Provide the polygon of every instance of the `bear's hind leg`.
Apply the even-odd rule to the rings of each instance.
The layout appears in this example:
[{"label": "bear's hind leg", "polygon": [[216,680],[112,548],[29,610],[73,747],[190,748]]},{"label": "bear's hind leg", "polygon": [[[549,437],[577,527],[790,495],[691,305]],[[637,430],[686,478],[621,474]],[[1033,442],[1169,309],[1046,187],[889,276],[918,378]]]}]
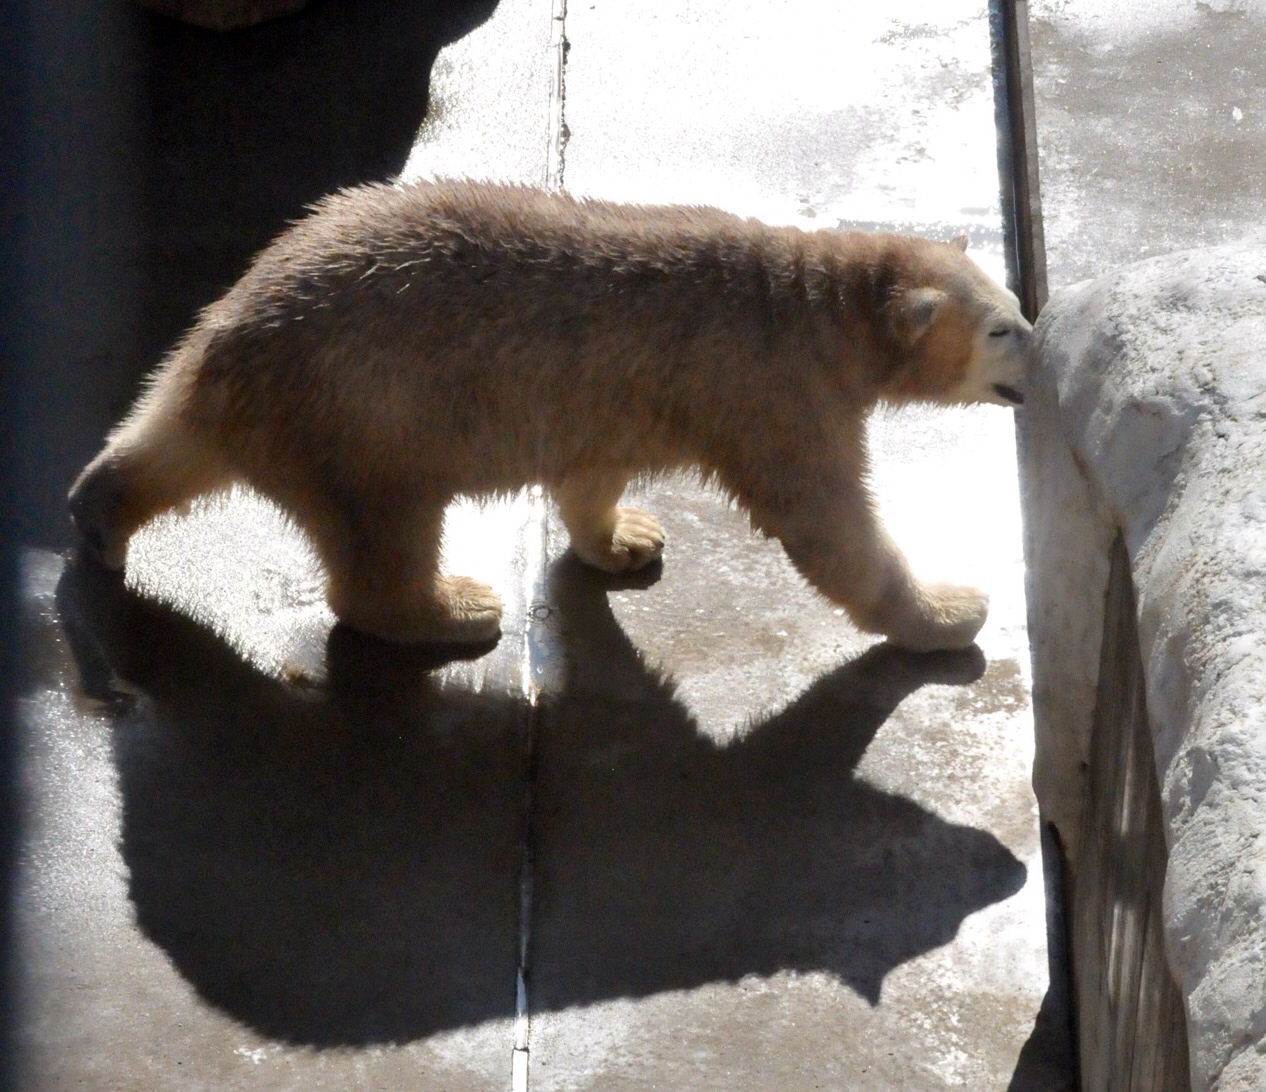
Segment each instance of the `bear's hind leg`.
[{"label": "bear's hind leg", "polygon": [[393,507],[351,505],[355,519],[304,520],[305,525],[328,570],[327,598],[332,612],[347,626],[391,641],[412,642],[481,643],[495,639],[500,632],[501,600],[491,588],[470,578],[444,575],[439,572],[440,538],[445,504],[408,502]]},{"label": "bear's hind leg", "polygon": [[665,544],[665,534],[657,519],[651,514],[640,509],[616,505],[627,483],[628,475],[614,472],[569,475],[553,492],[574,551],[587,564],[608,572],[617,573],[642,569],[660,558]]},{"label": "bear's hind leg", "polygon": [[117,571],[125,567],[129,539],[141,526],[163,511],[181,508],[194,498],[229,486],[235,476],[215,444],[195,434],[178,414],[165,413],[155,406],[142,406],[112,434],[102,452],[82,471],[68,494],[69,514],[87,546],[102,564]]}]

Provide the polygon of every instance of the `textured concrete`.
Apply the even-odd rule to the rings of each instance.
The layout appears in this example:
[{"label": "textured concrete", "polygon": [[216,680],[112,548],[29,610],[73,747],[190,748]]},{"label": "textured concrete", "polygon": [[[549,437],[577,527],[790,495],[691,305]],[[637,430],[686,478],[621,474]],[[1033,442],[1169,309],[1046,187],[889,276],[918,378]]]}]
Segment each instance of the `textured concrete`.
[{"label": "textured concrete", "polygon": [[[332,1],[293,18],[223,37],[175,25],[122,4],[66,8],[35,20],[31,79],[35,143],[26,307],[35,369],[23,378],[19,468],[29,506],[16,514],[25,545],[21,746],[25,825],[16,909],[20,989],[20,1088],[36,1090],[494,1088],[503,1085],[515,1005],[523,782],[526,754],[516,631],[491,658],[434,672],[433,656],[390,658],[382,648],[333,639],[307,552],[274,514],[246,498],[146,532],[130,590],[92,576],[53,552],[70,541],[62,503],[68,479],[135,393],[137,381],[198,307],[216,297],[281,223],[328,189],[401,170],[426,106],[430,66],[442,46],[487,13],[487,5]],[[454,546],[477,554],[483,533],[470,540],[456,516]]]},{"label": "textured concrete", "polygon": [[1252,0],[1029,0],[1046,245],[1052,287],[1073,283],[1146,257],[1184,248],[1229,242],[1263,230],[1261,212],[1266,198],[1266,86],[1266,2]]},{"label": "textured concrete", "polygon": [[[1136,603],[1128,553],[1119,534],[1113,545],[1103,613],[1104,628],[1094,712],[1085,764],[1086,791],[1068,904],[1079,1056],[1083,1089],[1179,1089],[1187,1086],[1190,1066],[1184,1003],[1164,953],[1163,890],[1168,862],[1166,826],[1162,815],[1143,667],[1140,658]],[[1041,731],[1044,736],[1050,724],[1043,718]]]},{"label": "textured concrete", "polygon": [[[1102,644],[1094,628],[1107,582],[1107,540],[1122,535],[1137,592],[1138,641],[1169,862],[1165,877],[1164,950],[1186,1001],[1193,1088],[1257,1088],[1266,1084],[1262,1042],[1266,1010],[1266,897],[1260,800],[1266,789],[1266,754],[1260,709],[1266,670],[1261,653],[1264,592],[1261,469],[1266,454],[1259,413],[1266,368],[1266,245],[1232,245],[1153,259],[1052,298],[1036,331],[1042,357],[1026,434],[1028,505],[1033,552],[1031,605],[1040,754],[1045,764],[1038,797],[1076,860],[1085,831],[1086,769],[1091,760],[1093,695],[1068,696],[1086,685],[1085,656]],[[1141,824],[1139,814],[1115,817],[1128,830]]]},{"label": "textured concrete", "polygon": [[1044,979],[1044,957],[1034,931],[1043,909],[1025,774],[1028,751],[1013,733],[1027,705],[1025,682],[1010,657],[986,664],[980,655],[908,656],[868,642],[806,590],[776,545],[750,537],[743,520],[692,487],[675,484],[638,499],[666,515],[674,552],[652,586],[614,589],[563,561],[551,573],[560,674],[542,699],[536,839],[540,867],[534,935],[532,1073],[543,1088],[672,1087],[1006,1087],[1041,998],[1031,985]]},{"label": "textured concrete", "polygon": [[[141,364],[213,287],[202,243],[229,274],[269,224],[293,214],[321,172],[301,170],[289,186],[281,148],[249,145],[262,170],[255,190],[244,160],[226,187],[201,149],[193,104],[136,150],[181,177],[163,246],[136,259],[143,290],[120,295],[83,287],[117,332],[137,319],[142,335],[119,351],[86,321],[59,385],[101,356],[88,406],[78,409],[34,525],[26,579],[30,658],[24,710],[29,817],[19,909],[28,1003],[22,1031],[27,1088],[508,1088],[654,1088],[1060,1089],[1070,1086],[1065,999],[1048,981],[1046,889],[1029,770],[1032,754],[1012,415],[996,409],[886,415],[875,420],[876,485],[888,523],[921,574],[979,582],[994,595],[978,651],[918,658],[863,639],[720,499],[679,478],[646,489],[672,540],[663,566],[639,581],[607,581],[574,566],[546,506],[530,498],[451,512],[448,553],[506,597],[506,635],[487,657],[443,665],[432,651],[399,652],[331,630],[313,562],[285,522],[245,493],[145,531],[125,586],[62,559],[57,494],[134,385]],[[547,0],[503,0],[491,20],[435,58],[427,114],[406,171],[510,178],[629,198],[700,200],[806,227],[876,224],[972,235],[976,256],[1001,276],[987,20],[977,4],[906,2],[883,14],[814,17],[784,3],[668,5],[571,4],[564,22]],[[348,148],[358,113],[298,115],[284,102],[285,79],[243,89],[241,126],[279,115],[321,155],[367,177],[405,161],[394,127],[417,122],[411,98],[369,156]],[[415,47],[421,80],[440,34],[412,44],[401,29],[392,63]],[[297,26],[347,13],[334,1],[294,17]],[[356,100],[389,116],[403,104],[387,92]],[[196,225],[200,200],[209,225],[182,244],[180,224]],[[161,228],[160,203],[149,199],[142,223]],[[163,38],[144,64],[171,64]],[[126,238],[126,205],[109,237]]]},{"label": "textured concrete", "polygon": [[931,233],[968,231],[978,242],[996,241],[1000,229],[989,39],[983,6],[973,0],[912,0],[887,8],[818,4],[810,14],[792,0],[625,5],[599,0],[568,7],[566,188],[638,200],[700,201],[807,227],[847,224],[901,225]]},{"label": "textured concrete", "polygon": [[[518,659],[523,623],[491,657],[436,670],[436,657],[332,632],[315,573],[301,545],[270,511],[244,497],[222,508],[157,525],[139,538],[134,580],[146,596],[95,570],[43,553],[28,554],[26,645],[32,679],[24,704],[27,825],[18,909],[23,1003],[23,1089],[488,1088],[501,1086],[513,1016],[525,742]],[[510,587],[511,618],[525,616]]]},{"label": "textured concrete", "polygon": [[[1049,281],[1054,289],[1181,248],[1262,238],[1266,136],[1266,6],[1258,0],[1126,0],[1108,5],[1086,0],[1029,0]],[[1127,543],[1135,559],[1144,526],[1179,495],[1186,437],[1205,395],[1186,400],[1208,360],[1226,352],[1234,331],[1205,325],[1200,308],[1188,308],[1189,289],[1158,283],[1127,308],[1122,299],[1091,315],[1086,301],[1065,304],[1067,336],[1091,359],[1140,369],[1139,383],[1157,382],[1138,398],[1097,385],[1088,362],[1080,395],[1061,410],[1073,432],[1097,416],[1119,425],[1115,440],[1073,459],[1067,437],[1041,447],[1024,471],[1025,490],[1049,508],[1053,534],[1033,533],[1033,638],[1036,663],[1057,661],[1054,675],[1035,672],[1035,699],[1043,724],[1061,723],[1078,741],[1039,728],[1036,783],[1043,810],[1074,844],[1081,838],[1084,777],[1077,763],[1086,756],[1095,701],[1103,607],[1112,541],[1128,509],[1137,532]],[[1224,1038],[1236,1044],[1260,1038],[1256,986],[1247,986],[1233,1002],[1198,1002],[1192,988],[1190,937],[1211,938],[1220,928],[1220,901],[1197,900],[1180,936],[1176,898],[1167,893],[1168,955],[1181,972],[1191,1033],[1204,1041],[1191,1057],[1198,1084],[1226,1061]],[[1148,692],[1149,714],[1160,712],[1155,743],[1160,786],[1167,795],[1175,790],[1165,779],[1183,735],[1168,712],[1182,703],[1176,694]],[[1086,466],[1129,482],[1126,506],[1110,513],[1087,497]],[[1238,1046],[1218,1088],[1259,1088],[1259,1056]],[[1220,858],[1202,841],[1198,867],[1174,847],[1167,881],[1202,889],[1201,870]],[[1138,347],[1149,331],[1172,338],[1164,349],[1130,352],[1128,361],[1115,361],[1124,337]],[[1108,929],[1098,942],[1119,967],[1124,958]],[[1030,426],[1045,417],[1039,389],[1025,413]],[[1234,546],[1211,538],[1208,547],[1212,565]],[[1138,468],[1162,448],[1172,456],[1154,463],[1150,478]],[[1225,955],[1233,960],[1244,939],[1232,929]],[[1262,979],[1231,972],[1225,988]],[[1121,308],[1129,312],[1129,333],[1118,328]],[[1222,514],[1209,514],[1207,527],[1222,529]],[[1166,839],[1173,843],[1172,812],[1166,810]],[[1141,639],[1155,642],[1156,634],[1140,623]],[[1247,593],[1232,590],[1227,601],[1239,605]],[[1043,570],[1057,575],[1043,594]],[[1235,519],[1236,501],[1229,495],[1227,517]],[[1241,722],[1239,731],[1252,736],[1252,722]],[[1207,610],[1209,619],[1221,614],[1221,604]],[[1184,656],[1177,645],[1164,656]]]}]

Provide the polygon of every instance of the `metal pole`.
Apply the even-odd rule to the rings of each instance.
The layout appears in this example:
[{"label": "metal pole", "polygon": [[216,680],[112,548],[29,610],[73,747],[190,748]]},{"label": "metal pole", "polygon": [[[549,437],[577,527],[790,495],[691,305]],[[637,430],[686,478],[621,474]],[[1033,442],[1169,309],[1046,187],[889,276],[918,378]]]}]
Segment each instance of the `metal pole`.
[{"label": "metal pole", "polygon": [[999,136],[998,151],[1008,275],[1026,317],[1033,321],[1047,300],[1047,279],[1041,209],[1032,70],[1029,45],[1027,0],[990,0],[990,19],[993,48],[996,117]]}]

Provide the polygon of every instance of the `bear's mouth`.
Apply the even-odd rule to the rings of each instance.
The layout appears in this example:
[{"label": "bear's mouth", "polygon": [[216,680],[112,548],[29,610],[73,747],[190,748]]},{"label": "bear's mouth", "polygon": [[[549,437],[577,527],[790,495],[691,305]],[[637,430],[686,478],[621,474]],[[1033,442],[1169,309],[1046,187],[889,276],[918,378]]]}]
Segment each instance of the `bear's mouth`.
[{"label": "bear's mouth", "polygon": [[1022,393],[1015,388],[1005,384],[993,384],[993,390],[1002,398],[1013,404],[1019,405],[1024,403],[1024,397]]}]

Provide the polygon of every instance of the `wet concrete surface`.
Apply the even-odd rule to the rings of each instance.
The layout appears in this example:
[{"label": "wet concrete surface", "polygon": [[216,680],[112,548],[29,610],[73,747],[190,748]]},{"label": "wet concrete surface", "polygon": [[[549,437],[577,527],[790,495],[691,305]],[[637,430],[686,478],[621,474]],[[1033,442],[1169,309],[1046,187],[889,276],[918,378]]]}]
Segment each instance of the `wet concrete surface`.
[{"label": "wet concrete surface", "polygon": [[1129,262],[1187,247],[1213,245],[1264,234],[1262,210],[1266,202],[1266,24],[1266,6],[1256,0],[1141,0],[1105,5],[1088,0],[1034,0],[1029,4],[1047,255],[1052,289],[1103,274]]},{"label": "wet concrete surface", "polygon": [[597,0],[568,7],[566,188],[635,200],[698,201],[808,228],[845,224],[899,226],[929,234],[967,232],[978,242],[998,236],[997,177],[988,30],[981,5],[974,2],[904,3],[890,9],[818,4],[810,12],[789,0],[626,5]]},{"label": "wet concrete surface", "polygon": [[[143,586],[176,555],[195,559],[183,588],[168,580],[170,606],[77,559],[30,553],[26,576],[29,695],[24,702],[27,823],[20,904],[25,1088],[497,1088],[506,1062],[518,945],[518,877],[524,822],[522,785],[528,760],[515,631],[479,660],[449,660],[453,651],[391,647],[336,628],[309,592],[317,576],[297,540],[256,501],[240,502],[152,529],[139,541],[135,580]],[[181,590],[201,601],[229,580],[239,596],[215,595],[216,613],[191,609]],[[226,532],[249,559],[216,548]],[[270,624],[285,632],[284,644],[269,638]]]},{"label": "wet concrete surface", "polygon": [[[988,586],[994,610],[976,651],[913,657],[860,635],[719,497],[675,477],[643,491],[671,535],[664,564],[635,581],[598,577],[575,564],[547,506],[530,498],[451,511],[446,551],[453,569],[494,582],[507,604],[504,637],[477,659],[384,646],[332,628],[314,561],[285,520],[245,492],[155,524],[140,535],[125,584],[68,557],[59,496],[165,342],[267,234],[323,187],[399,168],[425,99],[391,90],[413,64],[432,105],[406,170],[503,177],[626,198],[699,200],[810,227],[863,223],[972,234],[980,260],[1001,275],[987,19],[973,4],[907,3],[884,15],[824,16],[807,28],[782,3],[707,6],[572,4],[562,25],[548,0],[505,0],[479,30],[436,55],[440,44],[487,12],[475,6],[429,24],[392,23],[385,0],[375,17],[329,2],[254,37],[206,38],[151,22],[104,37],[178,116],[136,127],[95,206],[64,192],[57,208],[103,227],[47,242],[49,269],[86,261],[46,302],[49,415],[57,429],[36,422],[25,578],[24,788],[27,818],[18,907],[24,1010],[20,1030],[25,1088],[471,1088],[660,1088],[1057,1089],[1071,1086],[1060,983],[1048,991],[1047,908],[1029,766],[1032,756],[1012,419],[1004,410],[894,414],[874,421],[879,503],[918,572]],[[356,77],[320,47],[325,28],[390,42],[391,71]],[[316,102],[302,109],[273,79],[289,26],[300,27]],[[227,123],[219,104],[227,86],[243,103]],[[203,99],[197,65],[219,75]]]},{"label": "wet concrete surface", "polygon": [[[809,595],[777,546],[751,537],[742,519],[693,487],[678,483],[637,499],[667,518],[674,551],[650,586],[614,588],[563,558],[551,569],[550,602],[559,605],[557,669],[542,699],[535,836],[539,866],[534,922],[532,1072],[536,1087],[800,1088],[1005,1086],[1033,1023],[1044,964],[1030,932],[1042,897],[1022,894],[1034,861],[1024,861],[1033,819],[1021,762],[1001,773],[997,759],[1028,700],[1014,661],[987,662],[983,651],[916,657],[867,640]],[[993,732],[982,729],[981,706],[993,712]],[[986,967],[1018,958],[1003,975]]]}]

